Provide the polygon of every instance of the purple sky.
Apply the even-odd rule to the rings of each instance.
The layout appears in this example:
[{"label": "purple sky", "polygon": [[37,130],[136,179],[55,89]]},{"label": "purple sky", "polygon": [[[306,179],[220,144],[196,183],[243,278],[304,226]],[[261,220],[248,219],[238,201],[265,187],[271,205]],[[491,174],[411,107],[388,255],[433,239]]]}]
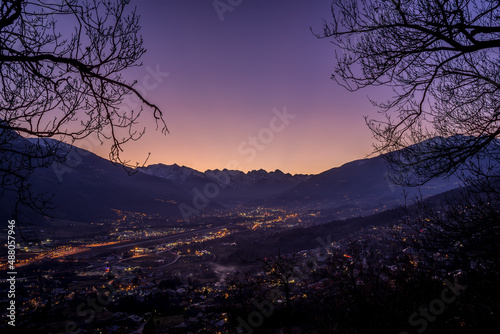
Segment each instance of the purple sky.
[{"label": "purple sky", "polygon": [[[246,171],[260,168],[295,173],[318,173],[349,161],[366,157],[371,151],[372,138],[362,116],[377,114],[366,96],[377,99],[376,90],[349,93],[330,79],[333,67],[334,46],[327,41],[315,38],[308,28],[321,29],[323,19],[330,19],[330,1],[326,0],[244,0],[231,11],[224,12],[222,22],[211,0],[142,0],[132,2],[141,14],[142,32],[148,52],[143,58],[144,66],[129,72],[141,85],[148,88],[147,97],[164,111],[171,134],[164,136],[152,126],[139,142],[125,145],[124,157],[136,161],[142,161],[151,152],[149,163],[179,164],[202,170],[229,167]],[[283,114],[284,108],[290,116],[284,121],[276,117],[276,112]],[[156,82],[149,71],[169,72],[169,76],[158,74]],[[152,118],[144,117],[143,122],[148,125]],[[95,149],[98,154],[104,149]]]}]

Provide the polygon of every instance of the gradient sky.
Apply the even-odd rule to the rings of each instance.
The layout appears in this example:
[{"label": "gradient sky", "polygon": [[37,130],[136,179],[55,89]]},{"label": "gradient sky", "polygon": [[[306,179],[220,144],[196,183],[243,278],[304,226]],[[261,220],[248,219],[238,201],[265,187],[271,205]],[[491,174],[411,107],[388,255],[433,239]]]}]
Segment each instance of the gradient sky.
[{"label": "gradient sky", "polygon": [[[324,19],[330,19],[330,0],[244,0],[230,12],[225,12],[223,22],[214,8],[212,0],[142,0],[133,2],[141,16],[142,34],[148,51],[143,59],[144,66],[129,72],[128,76],[137,79],[140,85],[146,77],[150,85],[155,82],[148,75],[148,68],[170,73],[156,87],[147,91],[147,98],[164,110],[170,134],[163,135],[152,126],[140,141],[125,145],[123,157],[135,161],[143,161],[149,151],[151,155],[148,164],[159,163],[184,165],[200,170],[231,167],[245,171],[257,169],[276,170],[293,173],[318,173],[352,160],[363,158],[372,151],[372,136],[363,119],[364,115],[376,116],[376,111],[367,98],[376,98],[385,91],[375,90],[350,93],[330,79],[334,61],[334,46],[325,39],[319,40],[311,34],[310,27],[319,32]],[[296,117],[283,127],[274,118],[273,110],[284,110]],[[106,157],[105,149],[97,147],[93,151]],[[254,147],[249,136],[257,137],[258,150]],[[151,116],[142,118],[145,125],[151,123]],[[278,132],[269,130],[271,123]],[[260,142],[259,133],[265,142]]]}]

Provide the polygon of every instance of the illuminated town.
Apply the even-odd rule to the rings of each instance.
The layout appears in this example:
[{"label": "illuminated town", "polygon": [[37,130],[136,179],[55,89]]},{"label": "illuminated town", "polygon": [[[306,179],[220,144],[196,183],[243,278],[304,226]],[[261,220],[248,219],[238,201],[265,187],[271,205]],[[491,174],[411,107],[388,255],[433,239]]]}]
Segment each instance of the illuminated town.
[{"label": "illuminated town", "polygon": [[[94,222],[95,225],[105,224],[110,227],[106,235],[83,235],[79,238],[63,239],[46,239],[39,243],[24,241],[18,244],[19,253],[17,265],[19,276],[18,281],[22,286],[18,293],[20,302],[19,311],[25,322],[20,325],[24,328],[37,328],[39,333],[75,333],[78,329],[85,333],[147,333],[150,327],[155,329],[150,333],[232,333],[231,328],[242,328],[241,318],[235,315],[230,307],[243,283],[258,287],[256,298],[262,293],[276,305],[306,305],[311,298],[316,298],[330,281],[316,276],[330,269],[332,258],[347,267],[360,262],[360,272],[379,265],[385,266],[395,273],[402,268],[416,268],[423,258],[409,247],[403,248],[394,237],[403,229],[385,226],[393,221],[370,220],[355,227],[349,238],[344,238],[347,225],[358,225],[355,221],[320,224],[321,212],[310,210],[304,213],[287,211],[282,209],[242,208],[238,210],[197,217],[188,223],[178,219],[165,225],[162,217],[115,210],[116,219]],[[277,273],[280,269],[263,260],[270,255],[279,256],[271,261],[284,261],[293,274],[284,281]],[[434,254],[435,260],[446,264],[452,259],[446,254]],[[308,235],[309,244],[300,244],[301,234],[315,232],[316,237]],[[338,235],[320,232],[330,224],[329,231],[338,231]],[[389,284],[396,284],[388,275],[384,280]],[[283,290],[283,281],[289,291],[286,295]],[[268,297],[267,290],[275,292]],[[355,284],[365,284],[357,279]]]},{"label": "illuminated town", "polygon": [[[48,308],[58,310],[63,307],[69,308],[77,299],[95,294],[97,290],[113,285],[112,302],[134,297],[143,300],[162,291],[178,298],[175,304],[177,308],[199,308],[213,301],[214,297],[224,293],[227,286],[224,278],[234,272],[237,261],[233,258],[239,242],[247,238],[250,233],[253,239],[274,232],[317,224],[320,213],[309,210],[305,213],[290,212],[282,209],[241,208],[237,210],[196,217],[187,223],[179,219],[171,221],[165,218],[138,213],[114,210],[117,219],[94,222],[90,225],[109,226],[107,234],[94,235],[90,233],[79,238],[64,239],[46,239],[40,242],[21,241],[18,245],[17,269],[23,275],[17,279],[23,283],[22,296],[21,316],[27,320]],[[128,324],[120,333],[129,333],[131,328],[145,326],[143,318],[117,317],[115,311],[113,321],[120,325],[124,322]],[[96,331],[113,332],[103,324],[109,324],[108,312],[102,312],[90,326],[85,325],[82,329]],[[186,319],[175,316],[168,320],[168,328],[180,325],[186,326]],[[46,330],[60,330],[61,322],[58,316],[51,325],[48,321]],[[223,328],[228,316],[221,312],[219,325]],[[7,269],[7,261],[1,260],[1,270]]]}]

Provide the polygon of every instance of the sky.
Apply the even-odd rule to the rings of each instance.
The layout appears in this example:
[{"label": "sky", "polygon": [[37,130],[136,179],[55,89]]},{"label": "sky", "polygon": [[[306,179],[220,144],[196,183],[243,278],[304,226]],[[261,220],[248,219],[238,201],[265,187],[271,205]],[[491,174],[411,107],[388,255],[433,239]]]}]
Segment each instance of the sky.
[{"label": "sky", "polygon": [[[184,165],[199,170],[231,168],[246,171],[264,169],[270,171],[279,169],[285,172],[315,174],[357,159],[363,159],[372,152],[373,138],[362,116],[376,116],[376,111],[367,97],[377,98],[386,91],[366,90],[350,93],[331,79],[334,65],[334,46],[325,39],[317,39],[310,30],[320,31],[324,20],[330,20],[330,0],[221,0],[215,3],[231,6],[216,10],[213,0],[138,0],[132,1],[141,17],[141,32],[147,52],[142,59],[144,65],[126,73],[127,77],[137,80],[148,100],[158,105],[164,113],[170,134],[164,135],[155,129],[151,117],[147,115],[140,121],[148,126],[146,134],[137,142],[125,144],[123,158],[141,162],[151,153],[148,164],[162,163]],[[103,156],[108,156],[105,147],[96,147],[93,151]]]}]

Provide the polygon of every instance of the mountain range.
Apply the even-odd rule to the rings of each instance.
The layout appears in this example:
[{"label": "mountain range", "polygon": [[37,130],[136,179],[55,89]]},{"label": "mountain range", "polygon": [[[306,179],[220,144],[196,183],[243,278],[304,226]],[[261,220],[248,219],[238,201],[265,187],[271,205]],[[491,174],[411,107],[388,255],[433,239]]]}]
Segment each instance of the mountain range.
[{"label": "mountain range", "polygon": [[[218,186],[218,193],[214,201],[227,207],[244,204],[250,201],[255,201],[270,198],[283,192],[309,179],[311,175],[294,174],[284,173],[279,170],[268,172],[262,169],[250,171],[246,173],[238,170],[209,170],[201,172],[185,166],[157,164],[138,169],[140,172],[171,181],[182,187],[193,195],[195,194],[197,189],[202,192],[208,184],[215,182]],[[224,181],[220,180],[224,175]]]},{"label": "mountain range", "polygon": [[[207,210],[229,209],[237,205],[290,208],[304,210],[315,209],[332,218],[346,218],[366,215],[401,205],[403,190],[411,198],[420,194],[424,197],[438,194],[459,187],[459,181],[455,178],[433,180],[419,189],[404,189],[391,183],[387,179],[389,172],[383,156],[353,161],[315,175],[294,175],[277,170],[271,172],[256,170],[245,173],[237,170],[209,170],[201,172],[186,166],[158,164],[145,167],[132,174],[123,167],[114,165],[107,160],[85,150],[65,144],[58,148],[70,150],[65,164],[53,164],[47,168],[39,168],[30,179],[33,192],[53,194],[52,202],[57,206],[46,213],[51,217],[76,221],[92,221],[113,216],[113,210],[128,211],[172,217],[183,217],[181,206],[196,207],[197,214]],[[6,194],[2,200],[1,215],[8,215],[14,201],[13,194]],[[40,144],[39,140],[25,140],[26,145]],[[201,199],[206,202],[201,207],[195,203]]]},{"label": "mountain range", "polygon": [[383,156],[378,156],[373,158],[357,160],[312,176],[307,180],[290,189],[279,194],[264,202],[266,206],[284,206],[308,209],[314,208],[320,210],[324,213],[329,212],[331,217],[338,218],[347,218],[365,215],[402,205],[405,199],[410,202],[419,197],[424,198],[448,191],[460,186],[460,180],[455,177],[436,179],[431,180],[421,187],[410,188],[397,185],[390,182],[391,174]]}]

